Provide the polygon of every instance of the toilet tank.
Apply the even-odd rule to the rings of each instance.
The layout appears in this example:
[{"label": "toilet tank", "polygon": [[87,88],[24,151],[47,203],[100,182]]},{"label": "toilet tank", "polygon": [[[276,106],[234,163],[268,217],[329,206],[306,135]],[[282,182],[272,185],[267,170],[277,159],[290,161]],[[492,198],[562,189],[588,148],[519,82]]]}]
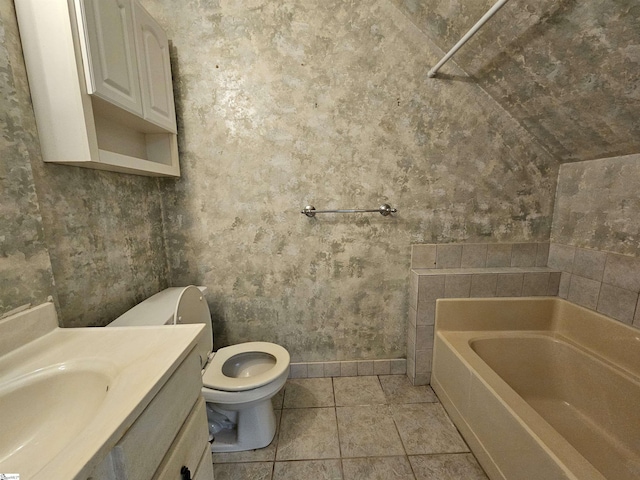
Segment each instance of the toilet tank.
[{"label": "toilet tank", "polygon": [[213,349],[213,335],[210,312],[204,295],[207,287],[186,286],[188,287],[174,287],[168,288],[150,297],[132,308],[107,325],[107,327],[152,326],[201,323],[205,324],[205,343],[196,347],[199,351],[202,366],[206,363],[209,354]]}]

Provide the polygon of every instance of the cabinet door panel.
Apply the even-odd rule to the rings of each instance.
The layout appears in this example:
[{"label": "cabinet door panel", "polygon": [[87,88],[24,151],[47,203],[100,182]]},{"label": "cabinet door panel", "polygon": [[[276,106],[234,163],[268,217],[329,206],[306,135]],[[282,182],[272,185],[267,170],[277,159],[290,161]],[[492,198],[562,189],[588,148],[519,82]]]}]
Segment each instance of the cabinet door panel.
[{"label": "cabinet door panel", "polygon": [[92,91],[89,92],[142,117],[143,112],[136,55],[132,9],[131,0],[82,0],[85,25],[85,35],[88,45],[89,62]]},{"label": "cabinet door panel", "polygon": [[137,44],[144,116],[145,119],[164,127],[175,133],[176,127],[175,112],[168,42],[166,35],[159,25],[136,1],[134,5],[135,21],[135,28]]}]

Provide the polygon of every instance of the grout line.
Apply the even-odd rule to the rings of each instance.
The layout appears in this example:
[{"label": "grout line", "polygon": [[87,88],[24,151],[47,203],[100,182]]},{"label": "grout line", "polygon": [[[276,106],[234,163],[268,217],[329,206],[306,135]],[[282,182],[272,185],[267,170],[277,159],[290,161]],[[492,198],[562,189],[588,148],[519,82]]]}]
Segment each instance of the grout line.
[{"label": "grout line", "polygon": [[335,406],[333,407],[334,411],[334,415],[336,424],[337,437],[339,453],[339,458],[341,459],[343,458],[340,437],[340,428],[337,416],[337,407]]},{"label": "grout line", "polygon": [[[401,434],[397,423],[390,405],[388,406],[390,415],[395,427],[402,446],[405,456],[409,457],[408,456],[408,454],[406,446]],[[413,473],[413,468],[412,471]],[[414,475],[415,477],[415,472]]]},{"label": "grout line", "polygon": [[333,402],[333,406],[336,407],[337,405],[335,391],[334,377],[329,377],[331,378],[332,396]]},{"label": "grout line", "polygon": [[598,312],[600,313],[598,309],[598,308],[600,304],[600,298],[602,294],[602,287],[604,283],[605,282],[600,281],[598,287],[598,292],[595,304],[593,311]]},{"label": "grout line", "polygon": [[[280,460],[274,462],[276,463],[280,463],[301,462],[315,462],[329,460],[341,460],[341,458],[339,457],[325,457],[321,458],[296,459]],[[255,463],[260,463],[258,462],[252,462]],[[246,462],[249,463],[251,462]],[[308,479],[303,479],[306,480]]]},{"label": "grout line", "polygon": [[408,464],[409,462],[410,469],[415,479],[417,479],[418,478],[413,466],[412,462],[410,460],[410,456],[405,452],[405,459],[406,457]]},{"label": "grout line", "polygon": [[340,426],[338,421],[337,412],[337,406],[335,390],[335,384],[334,377],[331,377],[332,395],[333,395],[334,411],[336,426],[338,446],[340,459],[340,468],[342,477],[344,478],[344,475],[342,461],[342,451],[340,435]]}]

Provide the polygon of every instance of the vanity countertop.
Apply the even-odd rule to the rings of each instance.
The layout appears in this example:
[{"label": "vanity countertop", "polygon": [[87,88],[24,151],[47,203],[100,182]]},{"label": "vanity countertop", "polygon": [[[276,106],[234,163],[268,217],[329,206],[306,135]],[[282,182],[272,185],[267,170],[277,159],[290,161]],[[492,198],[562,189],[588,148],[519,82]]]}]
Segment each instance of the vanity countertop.
[{"label": "vanity countertop", "polygon": [[60,479],[87,478],[138,417],[194,347],[204,331],[204,325],[183,325],[152,327],[78,328],[58,328],[53,304],[48,303],[0,321],[0,419],[4,431],[0,443],[0,472],[21,473],[21,479]]}]

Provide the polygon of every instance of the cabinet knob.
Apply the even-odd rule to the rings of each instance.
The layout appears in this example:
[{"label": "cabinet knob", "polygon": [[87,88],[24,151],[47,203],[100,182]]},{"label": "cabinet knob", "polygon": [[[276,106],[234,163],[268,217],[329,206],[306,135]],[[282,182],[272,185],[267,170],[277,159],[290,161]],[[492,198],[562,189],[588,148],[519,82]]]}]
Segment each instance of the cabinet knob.
[{"label": "cabinet knob", "polygon": [[180,473],[181,475],[181,480],[192,480],[191,473],[187,466],[182,466]]}]

